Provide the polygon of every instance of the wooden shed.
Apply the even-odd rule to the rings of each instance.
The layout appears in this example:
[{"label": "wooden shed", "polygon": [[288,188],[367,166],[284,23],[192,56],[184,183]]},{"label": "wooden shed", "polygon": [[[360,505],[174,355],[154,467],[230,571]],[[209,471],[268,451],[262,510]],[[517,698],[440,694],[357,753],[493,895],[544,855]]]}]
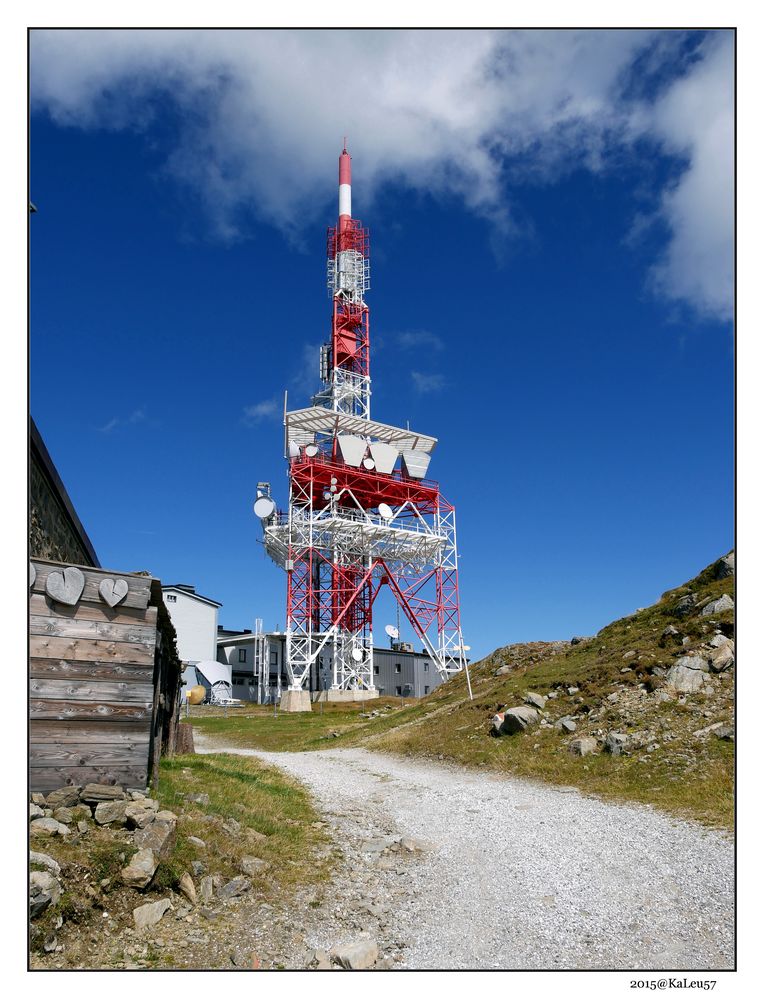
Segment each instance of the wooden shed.
[{"label": "wooden shed", "polygon": [[84,566],[72,566],[40,559],[30,561],[30,788],[44,793],[59,787],[94,782],[145,788],[158,754],[168,716],[176,716],[175,705],[179,680],[168,683],[163,674],[165,658],[158,637],[156,596],[161,601],[159,582],[146,575],[121,573]]}]

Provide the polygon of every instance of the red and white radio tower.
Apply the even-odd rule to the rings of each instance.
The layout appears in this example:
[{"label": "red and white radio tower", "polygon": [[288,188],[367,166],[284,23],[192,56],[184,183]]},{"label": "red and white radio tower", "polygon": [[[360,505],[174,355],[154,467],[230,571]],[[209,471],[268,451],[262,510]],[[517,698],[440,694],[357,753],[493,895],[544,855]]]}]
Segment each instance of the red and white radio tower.
[{"label": "red and white radio tower", "polygon": [[437,438],[373,421],[370,414],[370,372],[369,309],[364,296],[369,287],[369,235],[360,222],[351,217],[351,158],[345,147],[339,159],[339,219],[327,232],[327,282],[332,300],[332,339],[320,349],[322,389],[307,408],[285,412],[285,444],[290,486],[288,512],[277,511],[266,482],[259,485],[255,511],[262,521],[266,551],[287,572],[286,663],[290,689],[282,696],[282,709],[310,709],[309,690],[327,690],[329,700],[374,697],[372,608],[382,586],[388,586],[443,677],[467,667],[460,621],[455,509],[441,494],[438,484],[426,476]]}]

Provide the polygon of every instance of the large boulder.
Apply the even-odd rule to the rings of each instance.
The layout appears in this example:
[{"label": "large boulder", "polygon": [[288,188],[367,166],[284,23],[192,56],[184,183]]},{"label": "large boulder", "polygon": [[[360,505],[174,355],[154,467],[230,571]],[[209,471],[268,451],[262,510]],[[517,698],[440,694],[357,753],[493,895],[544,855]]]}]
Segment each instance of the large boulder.
[{"label": "large boulder", "polygon": [[51,817],[35,818],[30,824],[30,835],[37,837],[52,837],[58,835],[65,836],[70,833],[70,828],[62,823]]},{"label": "large boulder", "polygon": [[704,675],[704,670],[688,664],[685,660],[692,662],[699,661],[699,657],[683,657],[683,659],[676,662],[670,669],[666,678],[667,685],[680,692],[693,693],[700,691],[703,685]]},{"label": "large boulder", "polygon": [[359,939],[351,943],[332,950],[331,955],[343,968],[350,970],[362,970],[372,968],[378,959],[378,945],[374,939]]},{"label": "large boulder", "polygon": [[735,555],[734,551],[718,561],[714,566],[714,576],[716,580],[733,576],[735,572]]},{"label": "large boulder", "polygon": [[147,887],[153,877],[159,863],[151,849],[140,849],[131,859],[128,866],[121,870],[121,877],[124,883],[130,887],[141,889]]},{"label": "large boulder", "polygon": [[184,872],[181,876],[178,882],[179,891],[183,894],[192,905],[196,905],[197,901],[196,891],[192,877],[188,872]]},{"label": "large boulder", "polygon": [[61,872],[60,866],[53,858],[46,854],[33,851],[29,852],[29,865],[36,864],[44,867],[53,874],[58,877]]},{"label": "large boulder", "polygon": [[716,673],[721,673],[734,667],[735,660],[734,653],[734,647],[729,644],[717,647],[709,656],[709,664],[712,671]]},{"label": "large boulder", "polygon": [[615,732],[610,732],[606,737],[604,745],[605,751],[615,756],[620,755],[626,748],[628,741],[627,734]]},{"label": "large boulder", "polygon": [[171,906],[170,900],[165,898],[152,903],[148,903],[140,906],[133,910],[133,917],[136,930],[142,931],[156,925],[162,918],[165,913]]},{"label": "large boulder", "polygon": [[502,734],[514,734],[522,732],[538,723],[540,719],[538,711],[534,708],[528,705],[522,705],[505,710],[501,730]]},{"label": "large boulder", "polygon": [[124,814],[125,820],[128,828],[136,828],[141,829],[154,821],[156,814],[155,810],[145,807],[142,802],[135,801],[125,805]]},{"label": "large boulder", "polygon": [[250,890],[252,886],[250,881],[246,878],[242,876],[237,876],[219,888],[217,894],[219,899],[229,899],[237,897],[244,894]]},{"label": "large boulder", "polygon": [[727,594],[723,594],[721,597],[705,605],[701,611],[702,616],[710,616],[716,614],[720,614],[729,611],[734,610],[734,600]]},{"label": "large boulder", "polygon": [[675,606],[673,612],[675,616],[682,618],[689,616],[692,612],[697,602],[697,596],[693,593],[688,593],[679,600]]}]

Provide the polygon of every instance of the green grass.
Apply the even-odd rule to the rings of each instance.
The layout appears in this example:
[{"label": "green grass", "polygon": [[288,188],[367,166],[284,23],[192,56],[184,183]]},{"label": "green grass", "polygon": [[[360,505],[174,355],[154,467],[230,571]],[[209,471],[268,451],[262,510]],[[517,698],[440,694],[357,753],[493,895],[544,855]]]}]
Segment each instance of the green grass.
[{"label": "green grass", "polygon": [[[593,637],[576,646],[543,643],[502,647],[471,668],[474,701],[468,699],[465,676],[458,675],[423,699],[391,711],[371,720],[359,717],[370,710],[370,704],[328,706],[320,713],[277,715],[265,709],[249,710],[238,717],[195,716],[192,721],[201,731],[232,744],[272,750],[299,750],[354,745],[411,756],[449,759],[470,766],[571,786],[604,798],[640,802],[716,826],[730,828],[733,817],[734,745],[712,738],[704,741],[693,738],[692,732],[713,722],[733,720],[733,676],[725,673],[718,680],[718,695],[708,702],[703,693],[664,703],[639,691],[659,689],[664,681],[652,669],[669,668],[678,655],[687,654],[714,634],[710,621],[697,610],[682,620],[673,613],[680,598],[692,590],[700,603],[734,591],[734,577],[715,581],[711,565],[690,582],[665,593],[655,604],[609,624]],[[575,737],[606,731],[673,733],[674,739],[659,738],[658,750],[614,757],[601,753],[581,758],[569,754],[567,737],[554,730],[536,728],[521,735],[492,739],[488,734],[493,713],[522,702],[529,689],[543,694],[558,693],[545,707],[552,722],[566,713],[574,716],[578,727]],[[614,690],[638,704],[627,724],[606,698]],[[685,648],[661,636],[669,623],[690,639]],[[731,630],[735,614],[727,612],[712,619]],[[496,678],[497,667],[510,663],[511,673]],[[579,687],[580,703],[566,693],[568,687]],[[637,654],[629,660],[622,657],[631,650]]]}]

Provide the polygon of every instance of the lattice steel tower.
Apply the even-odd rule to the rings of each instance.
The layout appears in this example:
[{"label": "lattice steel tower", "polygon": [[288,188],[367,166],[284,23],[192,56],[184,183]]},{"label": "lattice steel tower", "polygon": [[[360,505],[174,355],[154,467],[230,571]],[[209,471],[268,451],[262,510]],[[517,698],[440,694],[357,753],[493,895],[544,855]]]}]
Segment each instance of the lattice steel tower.
[{"label": "lattice steel tower", "polygon": [[364,297],[369,287],[369,236],[351,212],[351,159],[345,147],[339,159],[339,220],[327,233],[327,276],[332,305],[331,340],[320,348],[320,373],[324,385],[307,408],[285,412],[285,445],[290,487],[288,512],[277,512],[267,483],[259,484],[255,511],[262,521],[266,551],[287,573],[286,663],[290,691],[314,690],[374,692],[372,606],[383,585],[388,585],[442,676],[453,674],[467,665],[460,621],[455,512],[434,481],[425,478],[437,438],[371,420],[369,309]]}]

